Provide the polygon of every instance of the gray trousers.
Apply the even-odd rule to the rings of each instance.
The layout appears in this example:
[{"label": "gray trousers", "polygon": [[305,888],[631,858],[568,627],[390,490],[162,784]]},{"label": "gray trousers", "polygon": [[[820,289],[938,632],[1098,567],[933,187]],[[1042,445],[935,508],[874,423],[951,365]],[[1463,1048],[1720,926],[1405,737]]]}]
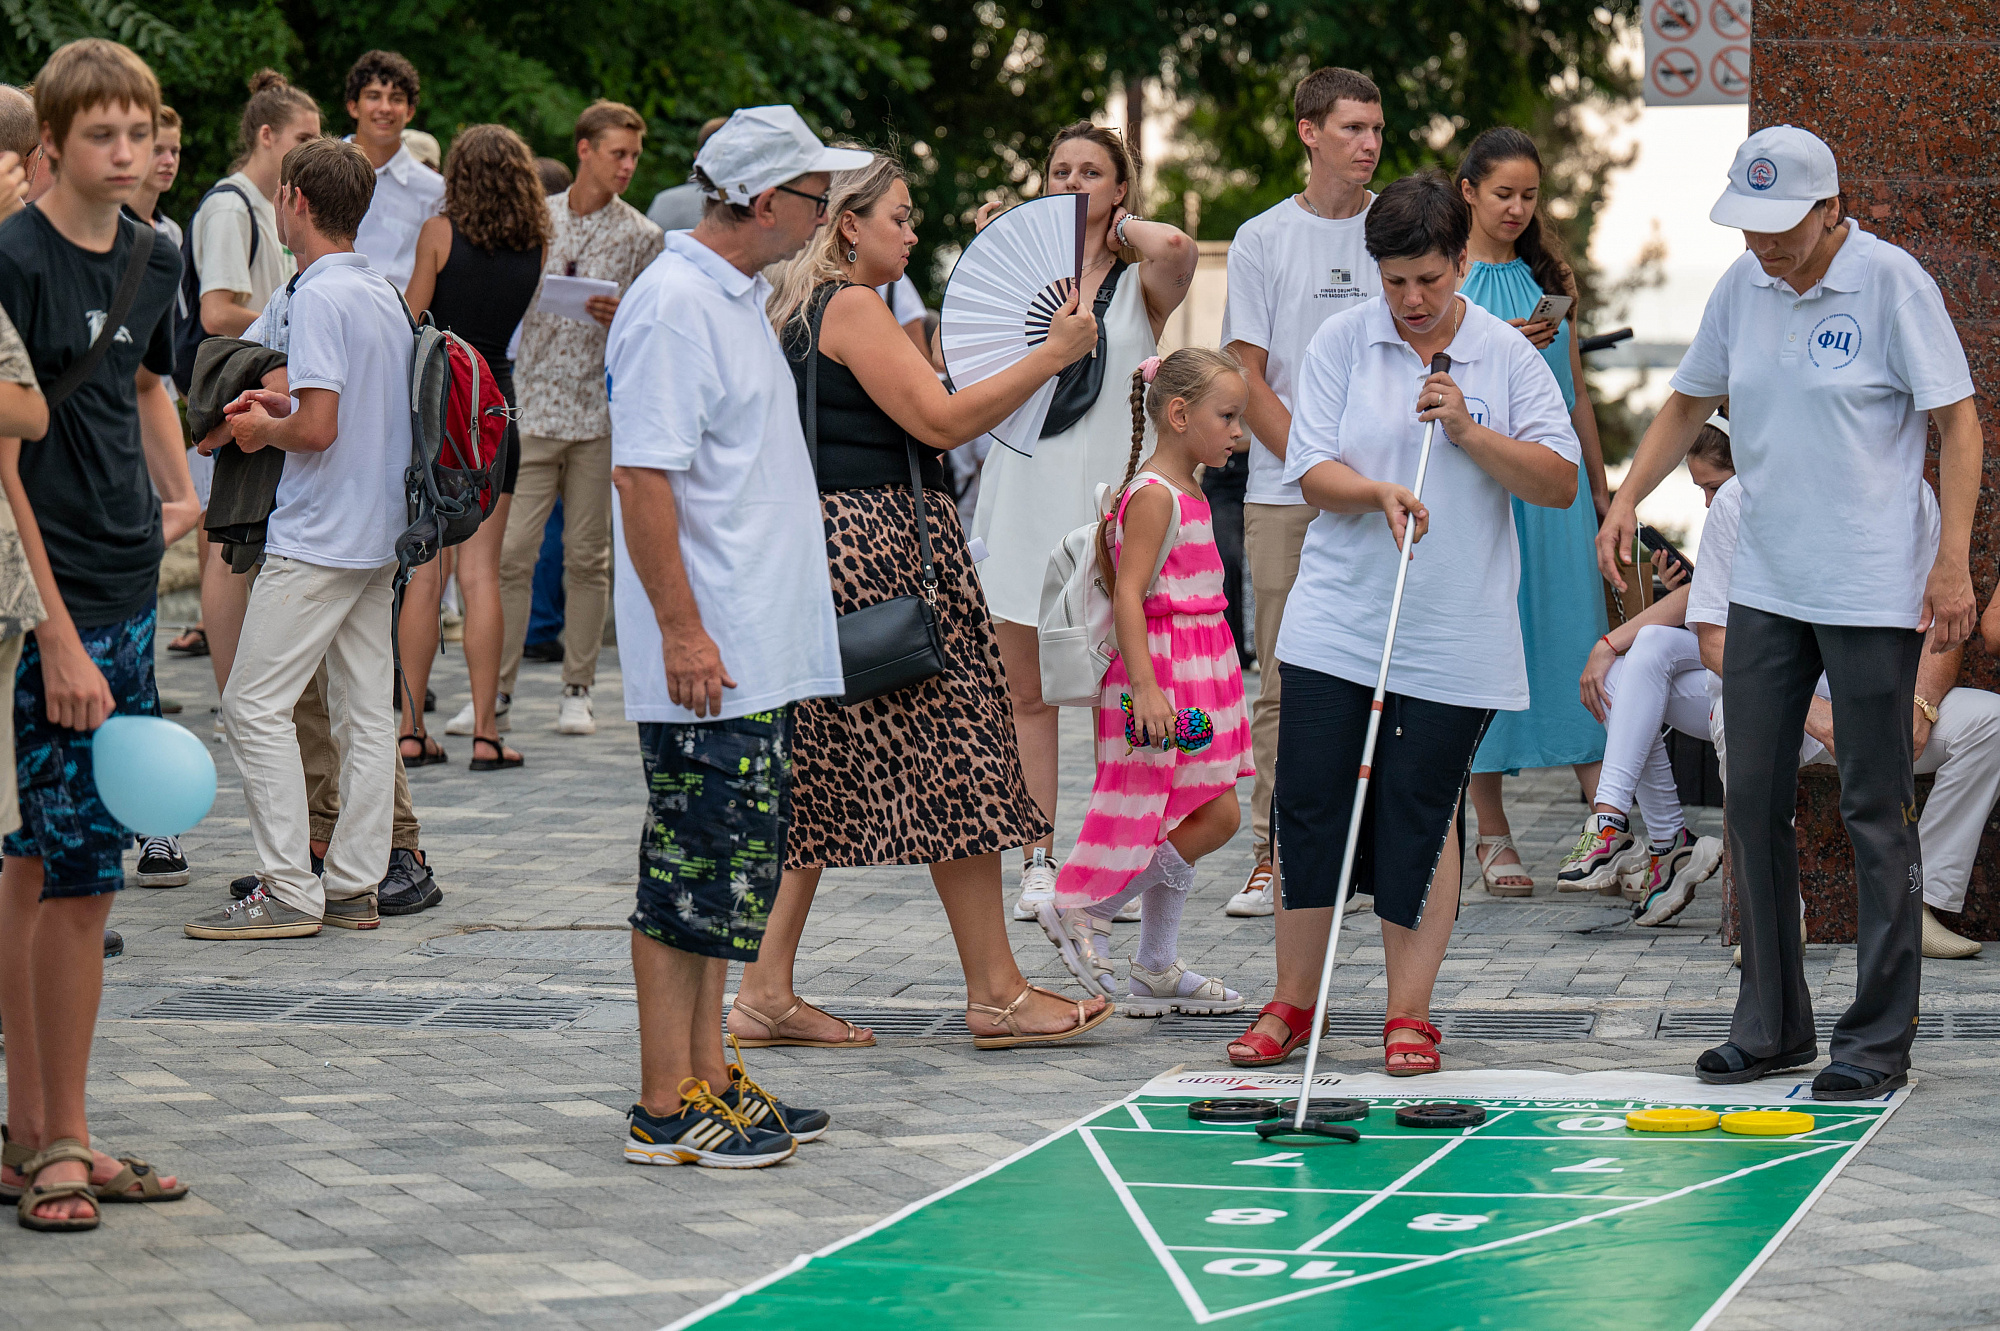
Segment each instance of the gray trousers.
[{"label": "gray trousers", "polygon": [[1795,814],[1801,730],[1821,670],[1830,684],[1843,820],[1854,849],[1859,891],[1856,995],[1829,1040],[1832,1060],[1892,1075],[1908,1068],[1920,992],[1922,871],[1913,772],[1912,707],[1923,634],[1895,628],[1814,625],[1732,603],[1725,648],[1724,703],[1729,720],[1728,771],[1729,829],[1742,932],[1742,977],[1730,1041],[1758,1059],[1815,1045],[1815,1031],[1797,921],[1801,917]]}]

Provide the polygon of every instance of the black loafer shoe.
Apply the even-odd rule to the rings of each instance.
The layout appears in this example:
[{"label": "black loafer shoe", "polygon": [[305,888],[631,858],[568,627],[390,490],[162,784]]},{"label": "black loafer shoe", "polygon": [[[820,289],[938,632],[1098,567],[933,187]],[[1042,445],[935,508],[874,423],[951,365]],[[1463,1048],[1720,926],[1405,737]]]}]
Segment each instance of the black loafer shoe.
[{"label": "black loafer shoe", "polygon": [[1702,1083],[1720,1085],[1745,1083],[1779,1072],[1810,1064],[1818,1057],[1816,1041],[1795,1050],[1760,1059],[1753,1056],[1732,1043],[1726,1043],[1704,1052],[1697,1060],[1695,1074]]},{"label": "black loafer shoe", "polygon": [[378,887],[377,900],[379,914],[386,916],[415,914],[440,903],[443,895],[426,863],[419,860],[415,852],[399,848],[392,850],[387,874]]},{"label": "black loafer shoe", "polygon": [[1851,1101],[1875,1099],[1908,1084],[1907,1070],[1892,1075],[1846,1063],[1834,1062],[1817,1074],[1812,1085],[1812,1096],[1815,1101]]}]

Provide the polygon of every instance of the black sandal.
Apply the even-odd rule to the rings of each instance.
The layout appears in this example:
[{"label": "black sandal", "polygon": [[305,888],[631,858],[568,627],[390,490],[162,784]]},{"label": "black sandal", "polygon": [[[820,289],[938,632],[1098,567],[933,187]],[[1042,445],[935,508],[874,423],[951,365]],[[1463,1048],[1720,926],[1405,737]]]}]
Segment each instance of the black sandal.
[{"label": "black sandal", "polygon": [[500,757],[490,759],[474,756],[469,763],[470,771],[490,771],[523,767],[526,757],[519,755],[508,758],[504,744],[498,739],[474,736],[473,743],[476,756],[478,746],[482,744],[489,745]]},{"label": "black sandal", "polygon": [[1762,1058],[1753,1055],[1732,1042],[1726,1042],[1703,1053],[1696,1062],[1695,1074],[1700,1082],[1715,1085],[1741,1084],[1780,1072],[1804,1066],[1816,1061],[1818,1054],[1816,1042],[1809,1042],[1797,1049]]},{"label": "black sandal", "polygon": [[[448,763],[448,754],[434,738],[423,732],[414,732],[398,736],[398,750],[405,768],[417,768]],[[414,758],[401,751],[401,744],[414,741],[419,743],[421,752]]]},{"label": "black sandal", "polygon": [[183,655],[190,658],[206,657],[212,654],[205,630],[199,627],[189,629],[168,645],[167,650],[171,653]]}]

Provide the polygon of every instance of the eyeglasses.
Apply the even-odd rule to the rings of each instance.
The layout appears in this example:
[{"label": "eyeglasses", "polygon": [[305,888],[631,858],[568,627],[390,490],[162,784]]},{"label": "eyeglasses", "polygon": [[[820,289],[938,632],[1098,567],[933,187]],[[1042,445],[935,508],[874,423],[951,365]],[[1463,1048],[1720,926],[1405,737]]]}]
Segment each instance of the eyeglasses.
[{"label": "eyeglasses", "polygon": [[778,185],[774,187],[777,191],[793,195],[814,202],[816,207],[816,217],[824,217],[828,213],[830,202],[830,192],[816,195],[807,193],[784,185]]}]

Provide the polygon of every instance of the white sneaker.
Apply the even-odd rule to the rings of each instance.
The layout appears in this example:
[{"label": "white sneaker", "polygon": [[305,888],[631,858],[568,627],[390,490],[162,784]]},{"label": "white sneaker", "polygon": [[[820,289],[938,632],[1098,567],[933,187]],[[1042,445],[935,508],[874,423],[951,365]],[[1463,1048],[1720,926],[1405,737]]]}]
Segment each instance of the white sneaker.
[{"label": "white sneaker", "polygon": [[596,728],[594,719],[589,686],[566,686],[560,704],[556,728],[559,733],[570,735],[594,735]]},{"label": "white sneaker", "polygon": [[1128,1017],[1159,1017],[1175,1011],[1194,1014],[1218,1014],[1238,1011],[1246,1005],[1242,995],[1223,986],[1220,982],[1185,969],[1177,959],[1161,972],[1147,971],[1134,962],[1129,965],[1128,997],[1119,1004],[1119,1010]]},{"label": "white sneaker", "polygon": [[[475,734],[475,714],[473,705],[469,700],[452,718],[445,727],[445,734],[456,736],[471,736]],[[496,705],[496,716],[497,730],[503,735],[511,732],[510,708],[511,696],[502,692],[498,697]]]},{"label": "white sneaker", "polygon": [[1030,859],[1023,867],[1020,879],[1020,892],[1013,909],[1013,918],[1018,921],[1031,921],[1037,919],[1040,905],[1053,902],[1057,877],[1056,869],[1049,863],[1046,852],[1038,847],[1033,851]]},{"label": "white sneaker", "polygon": [[1274,915],[1274,890],[1275,870],[1272,864],[1265,862],[1255,866],[1243,889],[1229,900],[1225,907],[1226,915],[1234,917],[1261,917]]}]

